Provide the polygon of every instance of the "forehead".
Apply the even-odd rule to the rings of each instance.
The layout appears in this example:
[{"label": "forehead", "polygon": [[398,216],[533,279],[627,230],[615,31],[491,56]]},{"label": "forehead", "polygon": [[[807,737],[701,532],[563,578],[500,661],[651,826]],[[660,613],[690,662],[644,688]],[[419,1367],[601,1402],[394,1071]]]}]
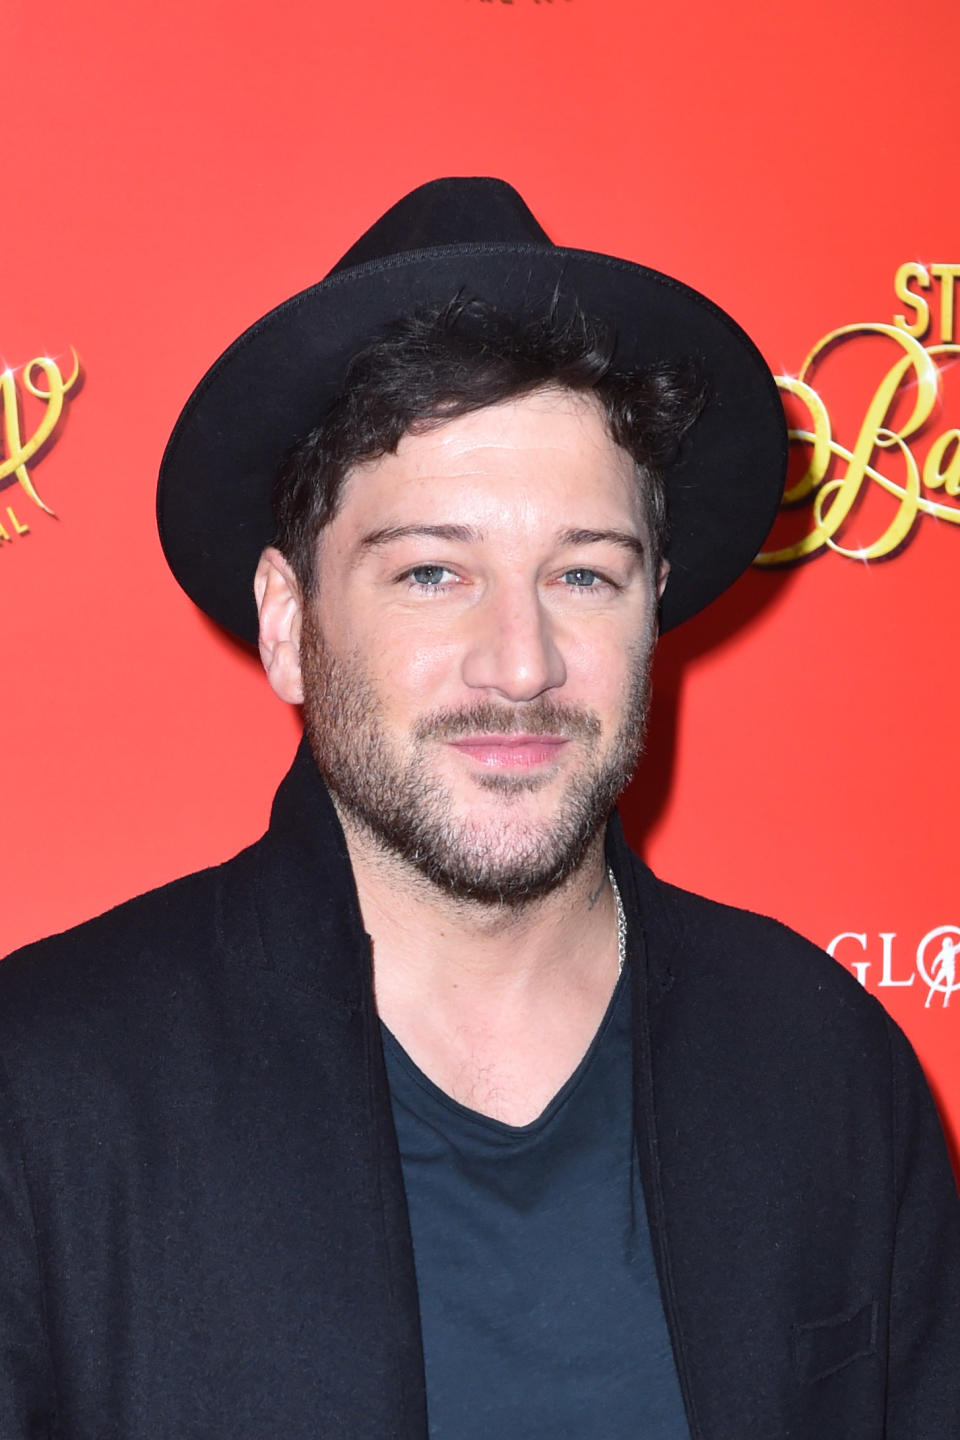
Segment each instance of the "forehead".
[{"label": "forehead", "polygon": [[639,521],[642,511],[636,466],[628,453],[613,442],[601,404],[594,397],[558,389],[543,389],[433,425],[414,429],[403,436],[395,453],[355,466],[346,477],[340,510],[342,519],[391,518],[394,512],[425,506],[441,506],[448,520],[484,518],[464,512],[487,508],[515,511],[519,505],[554,516],[562,511],[568,524],[596,523],[599,512],[614,512],[622,523],[625,512]]}]

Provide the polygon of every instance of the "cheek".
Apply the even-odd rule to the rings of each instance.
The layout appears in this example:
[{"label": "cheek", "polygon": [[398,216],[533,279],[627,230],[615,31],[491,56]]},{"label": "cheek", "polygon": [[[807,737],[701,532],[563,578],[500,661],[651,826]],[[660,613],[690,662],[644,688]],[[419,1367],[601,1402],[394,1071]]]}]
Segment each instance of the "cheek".
[{"label": "cheek", "polygon": [[619,710],[630,688],[633,665],[633,657],[629,643],[619,630],[606,632],[598,626],[589,636],[568,637],[566,644],[561,643],[567,676],[565,691],[578,701],[583,700],[599,713]]},{"label": "cheek", "polygon": [[442,640],[435,636],[404,636],[402,641],[391,643],[380,634],[370,655],[383,692],[392,708],[408,706],[417,710],[455,702],[460,698],[463,646],[450,639]]}]

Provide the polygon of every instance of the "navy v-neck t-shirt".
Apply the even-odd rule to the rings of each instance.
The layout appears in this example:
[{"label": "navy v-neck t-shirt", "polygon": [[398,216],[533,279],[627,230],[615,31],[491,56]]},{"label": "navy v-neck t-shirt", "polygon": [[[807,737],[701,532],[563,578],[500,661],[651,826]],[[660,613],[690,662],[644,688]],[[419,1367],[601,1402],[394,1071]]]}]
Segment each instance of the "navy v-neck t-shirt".
[{"label": "navy v-neck t-shirt", "polygon": [[430,1440],[690,1440],[654,1265],[633,1136],[630,986],[624,972],[594,1042],[576,1071],[540,1116],[529,1125],[513,1127],[461,1106],[428,1080],[385,1028],[384,1048],[410,1217],[421,1314]]}]

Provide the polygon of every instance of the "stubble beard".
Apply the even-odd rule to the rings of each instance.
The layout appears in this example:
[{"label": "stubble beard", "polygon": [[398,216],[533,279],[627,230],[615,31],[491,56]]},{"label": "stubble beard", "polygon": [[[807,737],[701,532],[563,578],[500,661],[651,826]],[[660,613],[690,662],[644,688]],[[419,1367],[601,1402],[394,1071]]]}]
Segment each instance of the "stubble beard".
[{"label": "stubble beard", "polygon": [[[633,773],[643,748],[649,699],[653,636],[643,634],[632,657],[621,722],[612,740],[603,746],[600,718],[590,709],[558,703],[546,696],[514,706],[486,701],[455,709],[436,710],[421,718],[412,729],[409,752],[399,754],[385,731],[375,691],[359,655],[345,661],[330,654],[312,613],[303,617],[301,645],[305,729],[314,759],[342,814],[387,854],[400,859],[452,898],[494,906],[520,906],[555,889],[577,870]],[[535,826],[512,817],[523,797],[552,783],[552,771],[527,775],[482,773],[475,779],[479,789],[498,795],[504,816],[500,825],[456,814],[450,789],[430,770],[430,746],[478,734],[520,733],[560,735],[582,746],[586,759],[559,797],[553,817]]]}]

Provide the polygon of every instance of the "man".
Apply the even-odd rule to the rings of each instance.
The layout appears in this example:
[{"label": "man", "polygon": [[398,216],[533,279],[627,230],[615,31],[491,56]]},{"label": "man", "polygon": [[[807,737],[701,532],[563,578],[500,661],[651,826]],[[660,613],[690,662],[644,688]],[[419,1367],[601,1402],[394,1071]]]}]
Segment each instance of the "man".
[{"label": "man", "polygon": [[304,709],[306,740],[278,794],[268,835],[226,865],[163,888],[0,966],[0,1435],[64,1440],[161,1437],[644,1437],[944,1440],[960,1433],[960,1220],[936,1114],[904,1037],[844,971],[780,925],[664,887],[627,850],[612,808],[641,751],[651,651],[658,632],[708,603],[750,563],[778,506],[786,447],[774,382],[746,336],[703,297],[641,266],[552,246],[515,192],[496,181],[446,180],[417,190],[384,216],[321,284],[266,316],[224,354],[190,400],[165,454],[159,498],[160,533],[176,577],[211,616],[258,644],[270,684]]}]

